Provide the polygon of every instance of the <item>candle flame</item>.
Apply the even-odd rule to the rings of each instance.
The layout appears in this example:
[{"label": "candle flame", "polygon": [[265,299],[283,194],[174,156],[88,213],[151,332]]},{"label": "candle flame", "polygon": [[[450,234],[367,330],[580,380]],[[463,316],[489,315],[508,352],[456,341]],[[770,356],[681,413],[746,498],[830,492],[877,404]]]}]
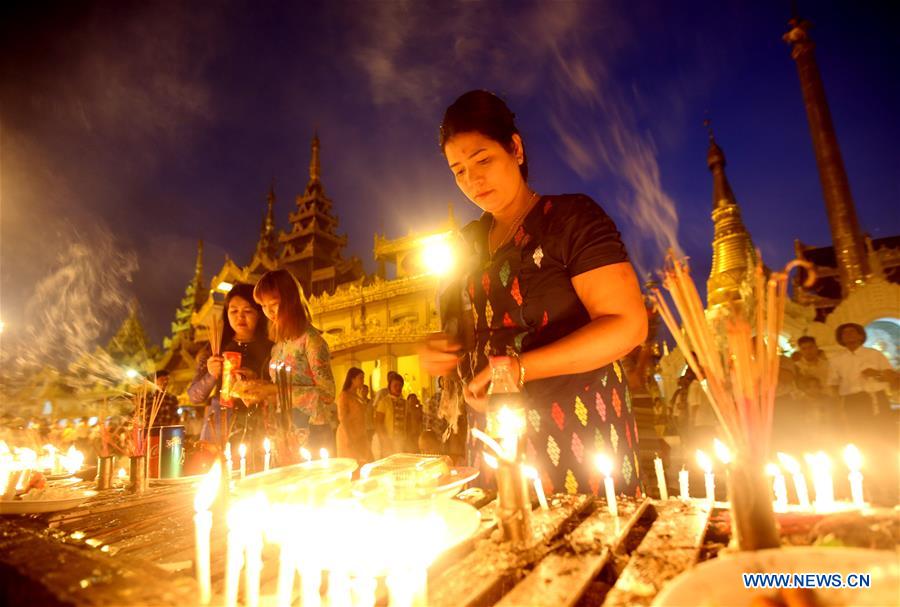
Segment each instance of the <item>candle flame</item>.
[{"label": "candle flame", "polygon": [[61,456],[61,463],[63,467],[69,474],[73,474],[79,470],[80,470],[84,461],[84,455],[73,446],[68,449],[65,456]]},{"label": "candle flame", "polygon": [[232,458],[230,443],[226,443],[225,446],[225,459],[230,461]]},{"label": "candle flame", "polygon": [[301,447],[300,452],[301,457],[307,462],[311,461],[312,457],[311,453],[307,448],[303,447]]},{"label": "candle flame", "polygon": [[271,446],[270,439],[266,437],[263,442],[263,444],[264,450],[266,454],[270,453]]},{"label": "candle flame", "polygon": [[858,471],[862,465],[862,455],[856,446],[852,444],[848,444],[845,448],[843,453],[845,462],[850,470],[854,472]]},{"label": "candle flame", "polygon": [[771,462],[765,466],[765,474],[771,476],[778,476],[780,473],[780,468],[775,463]]},{"label": "candle flame", "polygon": [[496,470],[499,466],[499,463],[496,457],[489,453],[485,452],[484,451],[483,456],[484,462],[490,467]]},{"label": "candle flame", "polygon": [[200,481],[194,501],[194,505],[195,511],[199,513],[203,511],[209,510],[218,492],[222,473],[220,461],[216,460],[207,474]]},{"label": "candle flame", "polygon": [[597,454],[595,457],[595,464],[602,474],[606,477],[612,476],[613,465],[611,459],[607,455],[603,454]]},{"label": "candle flame", "polygon": [[245,444],[241,443],[238,449],[240,459],[244,459],[246,455],[246,448]]},{"label": "candle flame", "polygon": [[123,479],[126,478],[127,474],[125,468],[119,468],[117,475],[119,479]]},{"label": "candle flame", "polygon": [[327,460],[329,457],[329,453],[327,449],[323,447],[319,451],[319,453],[320,459]]},{"label": "candle flame", "polygon": [[727,465],[732,462],[732,456],[731,452],[725,444],[717,438],[714,441],[714,450],[717,457],[723,464]]},{"label": "candle flame", "polygon": [[782,452],[778,452],[777,456],[781,464],[790,474],[795,475],[801,472],[801,468],[799,462],[791,456]]},{"label": "candle flame", "polygon": [[831,468],[831,460],[824,451],[819,451],[812,454],[805,454],[804,458],[814,473],[827,473]]},{"label": "candle flame", "polygon": [[706,473],[710,473],[713,467],[713,463],[709,456],[699,448],[696,452],[696,456],[698,464],[703,470]]},{"label": "candle flame", "polygon": [[528,465],[522,465],[522,471],[525,477],[530,480],[534,480],[538,479],[538,474],[537,469],[533,467]]}]

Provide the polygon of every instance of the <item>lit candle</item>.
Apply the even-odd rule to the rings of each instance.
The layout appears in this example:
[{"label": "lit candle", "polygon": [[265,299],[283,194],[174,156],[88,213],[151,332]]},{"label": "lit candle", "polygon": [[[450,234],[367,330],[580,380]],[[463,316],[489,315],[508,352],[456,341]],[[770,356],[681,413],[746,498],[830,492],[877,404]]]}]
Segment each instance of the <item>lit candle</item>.
[{"label": "lit candle", "polygon": [[264,460],[264,471],[268,471],[270,468],[270,455],[271,445],[270,440],[267,436],[263,441],[264,453],[265,451]]},{"label": "lit candle", "polygon": [[715,483],[714,474],[712,470],[713,465],[711,460],[707,454],[701,450],[697,449],[696,453],[697,461],[699,466],[704,470],[704,474],[706,494],[706,499],[711,502],[714,502],[715,498]]},{"label": "lit candle", "polygon": [[864,507],[865,505],[863,490],[863,477],[860,471],[862,463],[862,456],[858,449],[852,444],[848,444],[843,452],[845,461],[850,470],[849,479],[853,504],[859,507]]},{"label": "lit candle", "polygon": [[713,443],[716,456],[726,467],[732,462],[732,455],[729,449],[723,442],[716,438]]},{"label": "lit candle", "polygon": [[611,476],[613,467],[612,461],[605,454],[596,454],[595,461],[597,467],[604,476],[605,491],[609,514],[615,517],[618,517],[616,497],[613,480]]},{"label": "lit candle", "polygon": [[319,451],[319,453],[320,459],[325,460],[329,459],[329,453],[327,449],[323,447]]},{"label": "lit candle", "polygon": [[242,502],[237,502],[229,510],[227,516],[228,531],[227,540],[226,568],[225,591],[224,603],[226,607],[236,607],[237,603],[240,573],[244,564],[245,531],[246,519]]},{"label": "lit candle", "polygon": [[549,507],[539,474],[535,468],[527,465],[522,466],[523,473],[526,477],[533,481],[534,488],[541,508],[543,510],[549,510]]},{"label": "lit candle", "polygon": [[809,495],[805,477],[797,460],[785,453],[779,452],[777,455],[781,464],[792,476],[800,506],[806,508],[810,507]]},{"label": "lit candle", "polygon": [[301,457],[304,461],[309,462],[312,460],[312,456],[310,451],[306,448],[305,447],[301,447],[300,452]]},{"label": "lit candle", "polygon": [[806,454],[805,458],[812,472],[813,483],[816,494],[814,503],[817,511],[829,511],[834,509],[835,502],[834,498],[833,483],[831,476],[831,463],[830,459],[822,450],[814,454]]},{"label": "lit candle", "polygon": [[665,473],[662,459],[656,455],[654,463],[658,486],[661,501],[662,500],[668,500],[668,493],[666,483]]},{"label": "lit candle", "polygon": [[117,473],[117,476],[120,482],[125,482],[125,480],[128,475],[127,471],[123,468],[120,467]]},{"label": "lit candle", "polygon": [[210,535],[212,523],[212,514],[209,510],[218,492],[221,476],[221,465],[217,460],[200,482],[194,502],[195,514],[194,518],[195,526],[195,548],[196,552],[195,569],[198,584],[200,588],[200,604],[205,605],[209,604],[211,597],[210,559]]},{"label": "lit candle", "polygon": [[260,581],[262,567],[263,529],[260,521],[265,520],[267,512],[267,502],[262,493],[258,493],[248,501],[248,515],[251,511],[254,515],[247,522],[245,545],[246,558],[244,595],[246,607],[259,607]]},{"label": "lit candle", "polygon": [[246,446],[242,443],[241,443],[238,450],[239,452],[239,461],[240,477],[241,479],[245,478],[246,472]]},{"label": "lit candle", "polygon": [[684,465],[679,472],[679,481],[680,499],[687,502],[690,498],[689,493],[689,473]]},{"label": "lit candle", "polygon": [[225,450],[224,455],[225,453],[226,468],[228,472],[228,476],[230,479],[230,473],[233,469],[232,455],[231,450],[230,443],[226,442],[225,446]]},{"label": "lit candle", "polygon": [[777,512],[786,512],[788,503],[786,483],[785,478],[780,469],[775,463],[768,463],[765,469],[766,474],[773,477],[773,490],[775,497],[775,502],[774,507]]}]

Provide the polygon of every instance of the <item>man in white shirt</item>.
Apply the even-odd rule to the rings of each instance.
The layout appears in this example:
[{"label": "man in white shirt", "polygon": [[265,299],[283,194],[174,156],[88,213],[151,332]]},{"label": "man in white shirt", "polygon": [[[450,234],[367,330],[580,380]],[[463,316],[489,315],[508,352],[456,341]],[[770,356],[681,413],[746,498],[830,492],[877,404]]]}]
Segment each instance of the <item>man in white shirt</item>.
[{"label": "man in white shirt", "polygon": [[890,407],[888,392],[900,377],[883,354],[877,350],[864,347],[866,333],[863,327],[854,323],[847,323],[839,326],[836,332],[836,341],[846,349],[830,360],[829,384],[839,397],[842,404],[848,442],[857,442],[869,460],[878,464],[871,467],[874,483],[868,483],[868,499],[881,504],[896,504],[898,497],[898,477],[897,460],[898,428],[897,417]]}]

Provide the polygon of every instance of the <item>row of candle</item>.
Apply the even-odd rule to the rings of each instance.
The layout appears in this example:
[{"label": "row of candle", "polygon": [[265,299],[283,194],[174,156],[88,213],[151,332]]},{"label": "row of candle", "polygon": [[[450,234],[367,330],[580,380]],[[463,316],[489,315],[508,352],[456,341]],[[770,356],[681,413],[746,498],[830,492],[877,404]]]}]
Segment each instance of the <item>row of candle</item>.
[{"label": "row of candle", "polygon": [[[389,509],[383,512],[369,511],[353,498],[321,499],[332,488],[325,476],[304,480],[303,490],[308,499],[302,504],[271,504],[263,491],[235,501],[226,515],[228,528],[224,604],[228,607],[237,605],[240,576],[244,573],[244,603],[249,606],[259,605],[261,558],[264,538],[280,546],[276,603],[279,607],[290,605],[296,576],[299,572],[302,605],[318,607],[321,603],[320,589],[323,571],[328,571],[327,605],[375,605],[376,575],[387,569],[386,582],[392,605],[422,605],[426,596],[427,568],[449,537],[444,520],[432,513],[406,510],[403,517]],[[201,482],[195,498],[196,562],[195,569],[200,590],[200,603],[206,605],[211,601],[210,566],[210,535],[212,524],[212,508],[221,480],[221,467],[217,461]]]},{"label": "row of candle", "polygon": [[[247,448],[244,443],[240,443],[238,447],[239,463],[239,475],[241,479],[246,478],[247,466],[246,462]],[[267,437],[263,439],[264,459],[264,463],[263,472],[270,471],[271,461],[271,440]],[[224,455],[227,469],[234,470],[230,443],[226,443],[224,451]],[[312,460],[312,454],[307,448],[301,448],[300,453],[302,460],[308,462]],[[329,459],[329,454],[327,449],[323,448],[319,450],[320,459]]]},{"label": "row of candle", "polygon": [[[765,467],[766,474],[773,477],[773,490],[776,511],[786,511],[788,504],[786,479],[780,470],[782,466],[792,477],[798,498],[799,505],[804,508],[810,508],[812,504],[817,511],[830,511],[836,508],[837,503],[834,497],[834,487],[831,472],[831,460],[825,452],[819,452],[804,455],[811,472],[816,500],[811,504],[806,479],[799,462],[789,455],[781,452],[777,454],[781,467],[774,463],[770,463]],[[862,457],[859,450],[851,444],[844,449],[844,460],[850,472],[849,477],[852,503],[857,507],[864,507],[862,465]],[[714,501],[715,489],[715,477],[712,460],[703,450],[696,450],[697,463],[704,472],[706,500]],[[656,457],[654,461],[656,475],[661,499],[668,499],[668,494],[664,469],[661,458]],[[690,499],[689,474],[685,466],[679,473],[679,498],[686,501]],[[730,464],[732,457],[725,444],[717,439],[714,442],[714,449],[718,459],[726,466]]]}]

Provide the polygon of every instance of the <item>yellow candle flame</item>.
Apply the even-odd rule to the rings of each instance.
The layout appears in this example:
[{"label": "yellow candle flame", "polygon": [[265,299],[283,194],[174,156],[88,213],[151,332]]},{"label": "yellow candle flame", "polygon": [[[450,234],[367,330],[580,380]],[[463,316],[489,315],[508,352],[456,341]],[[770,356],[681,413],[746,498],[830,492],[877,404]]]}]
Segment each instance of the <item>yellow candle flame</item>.
[{"label": "yellow candle flame", "polygon": [[209,510],[218,492],[221,480],[222,471],[220,462],[216,460],[207,474],[200,481],[194,501],[194,505],[195,511],[199,513],[204,511]]},{"label": "yellow candle flame", "polygon": [[778,476],[781,472],[779,467],[775,463],[771,462],[765,466],[765,473],[770,476]]},{"label": "yellow candle flame", "polygon": [[127,475],[125,468],[119,468],[117,475],[119,479],[124,479]]},{"label": "yellow candle flame", "polygon": [[698,464],[705,473],[710,473],[713,467],[713,463],[710,457],[703,451],[698,449],[696,452],[696,456]]},{"label": "yellow candle flame", "polygon": [[799,462],[791,456],[782,452],[778,452],[777,456],[781,464],[790,474],[795,475],[801,472],[801,468]]},{"label": "yellow candle flame", "polygon": [[814,473],[827,474],[831,467],[831,463],[830,459],[825,452],[819,451],[813,454],[805,454],[804,458]]},{"label": "yellow candle flame", "polygon": [[716,438],[714,441],[714,450],[717,457],[723,464],[727,465],[731,463],[732,459],[732,455],[729,449],[723,442]]},{"label": "yellow candle flame", "polygon": [[484,462],[490,467],[496,470],[499,466],[499,463],[496,457],[489,453],[485,452],[484,451],[483,456]]},{"label": "yellow candle flame", "polygon": [[300,452],[301,457],[306,461],[311,461],[312,457],[311,453],[307,448],[303,447],[301,447]]},{"label": "yellow candle flame", "polygon": [[244,459],[246,455],[246,446],[242,443],[241,443],[238,448],[239,454],[240,459]]},{"label": "yellow candle flame", "polygon": [[522,468],[523,474],[530,480],[534,480],[538,479],[538,474],[537,469],[533,467],[528,465],[523,465]]},{"label": "yellow candle flame", "polygon": [[329,453],[327,449],[322,447],[319,451],[320,459],[324,460],[329,458]]},{"label": "yellow candle flame", "polygon": [[601,473],[606,477],[612,476],[613,465],[611,459],[607,455],[603,454],[597,454],[595,457],[595,464]]},{"label": "yellow candle flame", "polygon": [[856,446],[852,444],[848,444],[845,448],[843,453],[845,462],[850,470],[854,472],[859,471],[862,465],[862,455]]},{"label": "yellow candle flame", "polygon": [[263,444],[264,450],[266,454],[270,453],[271,446],[270,439],[266,437],[263,442]]},{"label": "yellow candle flame", "polygon": [[232,458],[230,443],[226,443],[225,446],[225,459],[230,461]]}]

